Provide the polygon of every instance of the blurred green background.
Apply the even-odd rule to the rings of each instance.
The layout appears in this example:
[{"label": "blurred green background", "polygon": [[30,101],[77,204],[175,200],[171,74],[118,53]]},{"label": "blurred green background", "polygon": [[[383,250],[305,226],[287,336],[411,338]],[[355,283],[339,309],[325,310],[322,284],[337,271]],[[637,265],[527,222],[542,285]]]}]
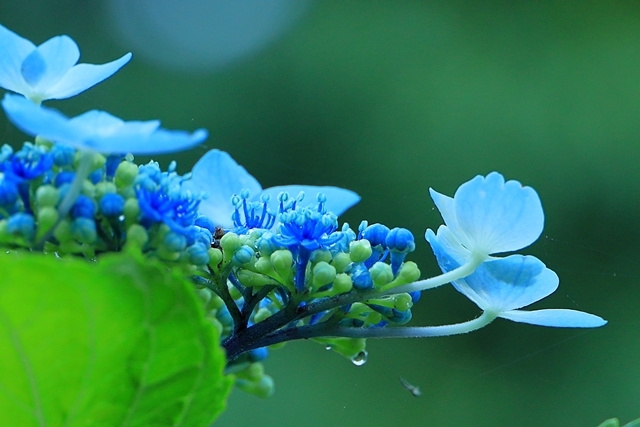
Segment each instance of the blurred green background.
[{"label": "blurred green background", "polygon": [[[534,307],[574,308],[595,313],[611,321],[605,328],[587,331],[540,328],[501,320],[468,336],[419,340],[370,340],[368,363],[361,368],[313,343],[295,342],[272,354],[265,366],[276,381],[276,396],[263,401],[235,390],[217,426],[344,426],[353,424],[379,426],[594,426],[613,415],[627,421],[640,416],[640,238],[640,169],[640,6],[633,1],[355,1],[276,2],[299,8],[280,29],[265,33],[261,45],[224,63],[197,59],[218,42],[233,47],[236,38],[246,35],[241,12],[219,39],[207,37],[207,25],[198,35],[179,12],[186,6],[213,29],[226,28],[214,14],[218,4],[235,2],[157,0],[158,9],[176,11],[153,19],[163,24],[164,43],[140,53],[135,49],[151,32],[134,37],[123,32],[116,0],[26,0],[0,2],[0,23],[38,44],[55,35],[68,34],[80,44],[82,62],[103,63],[133,50],[133,61],[112,78],[71,100],[46,103],[72,115],[97,107],[128,120],[160,118],[167,128],[209,128],[210,136],[204,146],[173,156],[157,157],[165,166],[174,156],[185,173],[209,147],[226,150],[266,186],[294,183],[343,186],[359,193],[363,200],[341,219],[357,225],[361,219],[410,228],[418,238],[418,251],[410,258],[420,264],[424,276],[439,272],[422,234],[427,227],[435,228],[442,222],[427,194],[430,186],[448,195],[473,176],[496,170],[535,188],[543,200],[547,218],[544,235],[526,252],[538,256],[561,276],[560,290]],[[415,311],[415,324],[439,324],[473,319],[479,310],[449,287],[426,293]],[[2,117],[0,121],[2,140],[16,145],[25,138]],[[164,52],[169,39],[187,34],[194,48]],[[417,399],[399,385],[398,375],[421,387],[423,395]],[[237,0],[237,5],[250,9],[252,1]],[[189,62],[177,54],[195,52]],[[145,21],[147,14],[126,17]],[[200,6],[215,16],[197,13]],[[263,12],[255,22],[270,19]],[[153,4],[153,0],[130,2]]]}]

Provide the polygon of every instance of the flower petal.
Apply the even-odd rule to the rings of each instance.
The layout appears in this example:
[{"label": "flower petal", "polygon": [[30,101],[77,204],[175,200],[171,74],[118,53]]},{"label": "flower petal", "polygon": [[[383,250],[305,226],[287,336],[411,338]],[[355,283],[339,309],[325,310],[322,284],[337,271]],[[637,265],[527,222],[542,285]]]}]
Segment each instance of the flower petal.
[{"label": "flower petal", "polygon": [[277,196],[282,192],[288,192],[292,197],[296,197],[297,194],[302,191],[306,194],[303,204],[311,204],[315,202],[317,194],[321,193],[325,195],[327,199],[325,205],[327,211],[339,216],[351,207],[360,201],[360,196],[356,193],[347,189],[331,186],[294,185],[286,185],[282,186],[277,186],[264,189],[262,193],[271,195],[271,201],[277,201]]},{"label": "flower petal", "polygon": [[29,91],[30,87],[24,80],[20,72],[21,66],[24,59],[37,48],[32,42],[19,36],[0,24],[0,52],[3,52],[0,56],[0,87],[19,93],[23,94]]},{"label": "flower petal", "polygon": [[503,318],[517,322],[526,323],[543,326],[556,327],[589,328],[604,326],[608,322],[598,316],[580,311],[565,309],[543,309],[545,310],[525,311],[515,310],[502,313],[498,316]]},{"label": "flower petal", "polygon": [[469,247],[471,243],[465,233],[461,231],[456,216],[455,204],[454,199],[438,192],[430,188],[429,192],[445,223],[450,230],[465,247]]},{"label": "flower petal", "polygon": [[[517,309],[531,304],[553,293],[558,287],[559,279],[555,272],[549,269],[538,259],[532,256],[513,255],[508,257],[497,259],[483,263],[474,273],[461,280],[454,282],[454,287],[466,295],[467,287],[482,299],[483,303],[480,308],[497,312],[502,312]],[[464,282],[465,286],[458,282]]]},{"label": "flower petal", "polygon": [[120,58],[109,63],[97,65],[93,64],[79,64],[70,69],[62,79],[46,91],[46,97],[43,99],[64,99],[78,94],[104,80],[115,73],[131,59],[131,53],[128,53]]},{"label": "flower petal", "polygon": [[180,130],[172,130],[158,129],[148,135],[148,127],[160,122],[154,121],[149,122],[126,122],[122,132],[108,136],[103,137],[99,135],[94,139],[85,140],[83,146],[90,149],[103,153],[129,153],[142,155],[167,153],[189,149],[199,144],[208,137],[208,132],[204,129],[199,129],[191,133]]},{"label": "flower petal", "polygon": [[39,135],[45,138],[58,143],[69,145],[77,145],[77,141],[82,140],[85,135],[81,130],[69,125],[68,118],[56,110],[38,106],[28,99],[20,95],[5,94],[2,105],[8,118],[21,130],[26,133],[33,136]]},{"label": "flower petal", "polygon": [[258,181],[241,166],[227,153],[213,148],[208,152],[197,162],[192,171],[192,179],[184,183],[185,187],[193,191],[206,192],[209,196],[200,203],[199,213],[209,218],[215,225],[225,228],[233,228],[233,222],[231,218],[234,208],[231,202],[231,197],[244,189],[249,190],[252,195],[260,195],[262,188]]},{"label": "flower petal", "polygon": [[43,61],[44,69],[40,77],[35,82],[31,83],[36,96],[40,96],[41,100],[46,98],[44,96],[49,88],[59,82],[63,77],[78,61],[80,54],[77,44],[68,36],[64,35],[51,38],[36,48],[35,52],[27,58],[23,64],[22,74],[28,82],[27,75],[32,75],[36,74],[37,70],[30,70],[28,59],[40,56],[40,60],[31,61],[31,65],[36,67],[39,66],[39,61]]},{"label": "flower petal", "polygon": [[[456,218],[461,231],[465,234],[473,246],[467,249],[484,251],[490,254],[518,250],[531,244],[540,236],[544,223],[544,216],[540,200],[536,192],[530,187],[523,187],[518,181],[504,181],[504,177],[495,171],[485,177],[479,176],[464,184],[456,192],[454,198]],[[458,236],[463,243],[464,239]]]},{"label": "flower petal", "polygon": [[207,131],[201,128],[193,133],[159,129],[159,121],[134,121],[126,122],[105,112],[93,110],[71,119],[53,109],[39,106],[19,95],[5,94],[2,104],[8,117],[15,125],[26,133],[34,136],[39,135],[54,142],[104,153],[119,153],[148,154],[172,152],[187,149],[202,142],[207,136]]}]

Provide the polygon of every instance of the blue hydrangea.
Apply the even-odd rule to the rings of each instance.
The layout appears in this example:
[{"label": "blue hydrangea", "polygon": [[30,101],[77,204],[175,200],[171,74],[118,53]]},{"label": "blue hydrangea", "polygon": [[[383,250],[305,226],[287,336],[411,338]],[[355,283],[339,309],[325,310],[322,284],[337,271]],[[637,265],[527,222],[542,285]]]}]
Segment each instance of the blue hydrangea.
[{"label": "blue hydrangea", "polygon": [[245,168],[237,164],[228,153],[215,149],[206,153],[195,165],[192,172],[192,179],[187,185],[196,192],[205,192],[207,196],[200,205],[200,214],[209,218],[215,225],[229,229],[235,227],[233,217],[235,206],[229,202],[234,195],[240,194],[243,190],[247,190],[250,195],[246,202],[262,203],[263,195],[269,195],[271,201],[276,201],[279,194],[285,192],[292,194],[303,192],[313,195],[320,193],[326,194],[328,200],[326,210],[336,215],[340,215],[360,200],[359,196],[352,191],[336,187],[326,186],[315,186],[297,185],[279,186],[263,189],[257,180],[247,172]]},{"label": "blue hydrangea", "polygon": [[173,232],[195,238],[195,221],[197,217],[198,205],[202,197],[183,188],[184,178],[173,172],[162,172],[157,163],[152,162],[141,167],[134,186],[141,213],[141,222],[149,226],[155,223],[166,223]]},{"label": "blue hydrangea", "polygon": [[68,145],[80,149],[109,153],[153,154],[185,150],[202,142],[208,135],[206,130],[199,129],[192,133],[184,131],[161,129],[159,121],[124,121],[104,111],[92,110],[70,119],[56,110],[36,105],[23,97],[16,95],[6,94],[1,103],[9,119],[24,132],[33,136],[40,136],[59,144]]},{"label": "blue hydrangea", "polygon": [[2,171],[16,181],[20,182],[32,180],[41,176],[50,170],[54,163],[53,156],[43,147],[29,143],[25,143],[22,149],[15,153],[8,159],[0,165]]},{"label": "blue hydrangea", "polygon": [[0,44],[2,51],[0,58],[0,87],[19,93],[36,103],[49,99],[64,99],[78,94],[111,76],[130,60],[131,52],[116,60],[102,65],[84,64],[77,64],[80,54],[78,47],[72,39],[65,35],[53,37],[37,47],[30,41],[21,37],[4,27],[0,25]]}]

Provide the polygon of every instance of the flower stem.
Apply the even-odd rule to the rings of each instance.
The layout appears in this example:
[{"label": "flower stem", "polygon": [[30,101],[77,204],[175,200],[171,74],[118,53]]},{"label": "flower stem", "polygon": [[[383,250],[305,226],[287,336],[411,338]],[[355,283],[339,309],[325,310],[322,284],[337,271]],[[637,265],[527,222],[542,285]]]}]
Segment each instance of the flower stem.
[{"label": "flower stem", "polygon": [[93,163],[94,153],[89,151],[82,151],[78,166],[74,177],[66,194],[58,207],[58,211],[61,219],[67,215],[80,194],[85,180],[90,174]]}]

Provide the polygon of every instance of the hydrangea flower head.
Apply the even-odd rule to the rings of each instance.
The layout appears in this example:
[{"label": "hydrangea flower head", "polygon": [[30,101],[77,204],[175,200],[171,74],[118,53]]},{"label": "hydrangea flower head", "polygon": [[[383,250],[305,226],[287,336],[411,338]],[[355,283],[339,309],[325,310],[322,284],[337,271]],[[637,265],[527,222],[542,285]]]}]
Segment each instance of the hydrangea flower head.
[{"label": "hydrangea flower head", "polygon": [[468,251],[482,253],[486,255],[518,250],[531,244],[540,236],[544,223],[544,215],[539,197],[533,188],[522,186],[518,181],[506,181],[502,175],[494,171],[485,177],[477,176],[459,187],[452,199],[431,189],[431,195],[453,237],[459,241]]},{"label": "hydrangea flower head", "polygon": [[159,120],[145,121],[124,121],[104,111],[92,110],[70,119],[56,110],[37,105],[18,95],[6,94],[1,103],[9,119],[24,132],[34,136],[38,135],[56,143],[75,147],[81,149],[107,153],[158,154],[183,150],[201,143],[208,135],[206,130],[200,129],[192,133],[181,131],[161,129]]},{"label": "hydrangea flower head", "polygon": [[279,186],[263,189],[257,180],[247,172],[245,168],[237,164],[228,153],[215,149],[209,151],[197,162],[192,171],[192,179],[186,184],[195,191],[207,193],[208,197],[200,203],[200,214],[209,218],[214,224],[223,228],[234,228],[233,216],[235,209],[234,205],[229,202],[233,196],[247,190],[250,195],[248,202],[259,202],[263,200],[265,195],[270,196],[270,200],[277,200],[280,193],[296,194],[303,192],[310,194],[324,193],[327,197],[326,210],[339,216],[361,199],[355,192],[346,189],[329,186],[318,186],[296,185]]},{"label": "hydrangea flower head", "polygon": [[[559,282],[558,276],[534,256],[512,255],[504,258],[494,258],[483,263],[471,275],[453,282],[454,287],[484,311],[509,320],[543,326],[560,327],[599,327],[607,322],[598,316],[579,311],[564,309],[553,309],[526,311],[520,309],[546,297],[557,289]],[[427,239],[431,245],[440,267],[445,273],[459,267],[465,260],[466,254],[459,250],[450,230],[446,226],[441,226],[436,236],[431,230],[427,230]]]},{"label": "hydrangea flower head", "polygon": [[51,38],[37,47],[32,43],[0,25],[0,50],[2,54],[0,58],[0,87],[19,93],[38,104],[45,99],[64,99],[75,95],[91,87],[107,78],[116,72],[131,59],[131,52],[116,60],[102,65],[86,64],[77,64],[80,54],[78,47],[70,37],[64,35]]}]

